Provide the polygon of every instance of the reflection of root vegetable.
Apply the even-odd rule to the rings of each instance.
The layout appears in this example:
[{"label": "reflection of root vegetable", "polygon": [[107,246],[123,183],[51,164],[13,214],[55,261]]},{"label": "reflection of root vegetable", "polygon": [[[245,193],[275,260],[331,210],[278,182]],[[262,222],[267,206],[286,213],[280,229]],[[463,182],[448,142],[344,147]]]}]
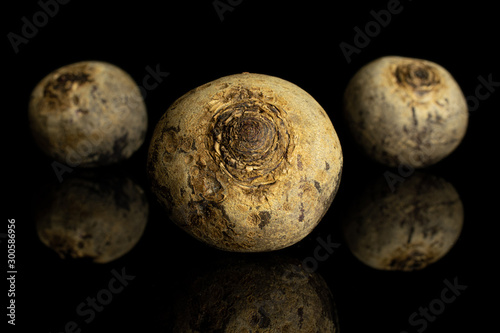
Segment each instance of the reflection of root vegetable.
[{"label": "reflection of root vegetable", "polygon": [[342,154],[339,140],[327,114],[311,96],[294,84],[278,78],[265,75],[244,73],[221,78],[190,91],[179,99],[169,108],[156,127],[149,150],[148,168],[153,190],[174,222],[196,238],[212,246],[229,251],[252,252],[276,250],[296,243],[308,234],[317,224],[330,206],[338,188],[342,166]]},{"label": "reflection of root vegetable", "polygon": [[144,140],[147,126],[147,113],[139,88],[128,74],[114,65],[102,62],[88,61],[64,66],[47,75],[35,88],[32,93],[29,108],[29,121],[36,142],[47,155],[70,166],[91,167],[114,163],[129,157],[140,147]]},{"label": "reflection of root vegetable", "polygon": [[463,223],[463,208],[462,203],[456,191],[451,184],[437,177],[416,173],[399,185],[395,193],[390,192],[385,180],[381,180],[370,186],[352,206],[344,224],[344,233],[346,241],[353,254],[361,261],[371,267],[384,270],[399,270],[408,271],[421,269],[443,257],[453,246],[460,235]]},{"label": "reflection of root vegetable", "polygon": [[76,258],[89,258],[98,263],[107,263],[120,257],[131,250],[140,239],[147,223],[148,209],[148,204],[143,190],[128,178],[111,176],[98,180],[82,178],[70,178],[65,180],[56,191],[50,194],[45,205],[41,206],[37,216],[37,229],[39,237],[44,244],[55,251],[63,258],[69,257]]},{"label": "reflection of root vegetable", "polygon": [[345,92],[344,104],[345,115],[355,139],[369,156],[379,162],[389,166],[410,165],[414,167],[424,167],[435,163],[448,155],[458,146],[465,134],[468,118],[466,101],[458,85],[451,75],[442,67],[430,61],[392,56],[378,59],[361,68],[350,81]]},{"label": "reflection of root vegetable", "polygon": [[197,276],[189,282],[176,302],[172,319],[173,332],[303,332],[338,332],[337,318],[331,293],[323,279],[319,275],[306,272],[299,263],[276,260],[269,260],[257,263],[238,261]]}]

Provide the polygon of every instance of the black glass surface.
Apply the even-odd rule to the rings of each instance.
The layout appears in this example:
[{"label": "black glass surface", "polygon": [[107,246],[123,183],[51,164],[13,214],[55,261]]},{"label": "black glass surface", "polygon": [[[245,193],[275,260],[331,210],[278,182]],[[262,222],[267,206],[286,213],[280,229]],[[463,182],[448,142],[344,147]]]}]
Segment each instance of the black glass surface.
[{"label": "black glass surface", "polygon": [[[491,3],[444,4],[428,1],[324,2],[256,1],[152,2],[42,1],[4,4],[3,93],[3,197],[1,225],[2,274],[16,278],[4,280],[2,295],[3,324],[8,331],[67,332],[186,332],[187,323],[201,332],[257,332],[293,332],[291,322],[307,324],[328,320],[334,322],[339,332],[445,332],[488,331],[496,329],[497,298],[498,162],[498,113],[500,86],[496,9]],[[223,76],[243,72],[253,72],[277,76],[295,83],[314,97],[328,113],[342,144],[344,164],[340,188],[328,212],[314,230],[300,242],[277,252],[253,254],[224,252],[204,245],[173,225],[151,191],[145,167],[149,143],[156,122],[176,99],[193,88]],[[421,170],[385,167],[365,157],[353,141],[342,115],[342,95],[349,79],[367,62],[388,54],[427,59],[444,66],[457,80],[469,104],[469,122],[466,136],[455,151],[441,162]],[[147,108],[149,125],[145,143],[130,159],[119,164],[91,170],[54,168],[53,161],[38,149],[29,131],[27,109],[31,90],[46,75],[60,66],[83,60],[101,60],[115,64],[129,73],[141,88]],[[71,230],[81,214],[103,222],[84,229],[98,244],[62,241],[58,231]],[[436,233],[445,244],[438,254],[424,244],[410,248],[418,233]],[[8,224],[15,224],[15,266],[8,268]],[[382,257],[391,246],[409,248],[398,257]],[[396,223],[409,225],[401,239],[392,229]],[[9,301],[15,299],[15,317],[9,317]],[[129,236],[110,238],[110,230],[122,232]],[[110,210],[102,213],[104,202]]]}]

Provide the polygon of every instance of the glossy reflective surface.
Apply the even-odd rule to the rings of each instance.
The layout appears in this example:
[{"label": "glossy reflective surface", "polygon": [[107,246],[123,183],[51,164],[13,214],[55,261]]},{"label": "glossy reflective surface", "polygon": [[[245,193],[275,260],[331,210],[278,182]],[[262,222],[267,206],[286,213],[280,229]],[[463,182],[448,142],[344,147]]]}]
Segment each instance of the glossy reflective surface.
[{"label": "glossy reflective surface", "polygon": [[37,233],[42,243],[58,253],[61,258],[89,258],[98,263],[107,263],[117,259],[131,250],[141,238],[148,220],[149,205],[144,190],[124,175],[91,169],[82,171],[53,188],[43,200],[39,201],[35,216]]},{"label": "glossy reflective surface", "polygon": [[437,261],[449,252],[461,234],[464,220],[464,212],[463,205],[458,193],[452,185],[441,178],[420,172],[416,172],[397,187],[391,188],[387,185],[388,177],[380,177],[361,192],[358,198],[352,203],[343,225],[344,238],[349,248],[358,259],[367,265],[376,269],[410,271],[422,269]]},{"label": "glossy reflective surface", "polygon": [[[106,7],[102,2],[88,1],[47,6],[53,15],[34,14],[45,10],[35,1],[8,9],[7,29],[21,38],[7,37],[7,105],[3,109],[4,219],[0,227],[2,255],[7,256],[7,219],[16,219],[15,296],[6,296],[10,283],[2,290],[4,302],[15,301],[16,331],[59,332],[317,332],[337,331],[342,332],[437,332],[488,331],[495,322],[497,243],[497,134],[500,73],[497,69],[494,10],[473,3],[466,7],[441,5],[425,1],[334,4],[250,1],[169,2],[164,8],[155,3],[138,3],[133,6]],[[191,89],[225,75],[248,71],[283,77],[308,91],[326,110],[340,138],[345,162],[339,190],[331,207],[313,232],[294,246],[269,254],[231,254],[205,246],[174,225],[154,198],[146,174],[147,147],[155,124],[171,103]],[[393,168],[383,167],[365,157],[353,142],[342,116],[342,96],[348,80],[364,64],[378,57],[392,54],[430,59],[446,67],[460,85],[471,109],[467,134],[457,150],[436,165],[417,172],[403,165]],[[36,147],[26,122],[30,91],[47,73],[65,64],[88,59],[102,59],[120,66],[140,85],[148,110],[149,127],[145,143],[128,161],[98,170],[80,170],[69,165],[55,164]]]}]

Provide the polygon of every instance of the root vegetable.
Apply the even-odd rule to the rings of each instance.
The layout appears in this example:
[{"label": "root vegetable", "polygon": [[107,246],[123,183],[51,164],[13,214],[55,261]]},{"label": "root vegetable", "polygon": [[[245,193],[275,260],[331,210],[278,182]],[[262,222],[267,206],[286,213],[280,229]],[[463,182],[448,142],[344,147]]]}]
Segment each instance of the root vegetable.
[{"label": "root vegetable", "polygon": [[172,104],[157,125],[149,148],[148,169],[153,191],[174,222],[194,237],[210,245],[227,251],[248,252],[271,251],[289,246],[301,240],[317,225],[330,206],[339,185],[342,166],[341,146],[334,128],[326,112],[308,93],[288,81],[267,75],[245,73],[224,77],[201,86],[187,93]]},{"label": "root vegetable", "polygon": [[56,188],[50,191],[38,210],[36,215],[37,231],[39,237],[42,242],[57,253],[62,258],[77,259],[86,258],[98,263],[108,263],[122,256],[131,250],[137,243],[141,237],[146,226],[149,209],[149,205],[144,191],[128,177],[105,173],[90,173],[86,170],[86,174],[68,178]]},{"label": "root vegetable", "polygon": [[339,331],[337,313],[331,292],[322,277],[315,273],[309,273],[304,270],[299,262],[286,258],[273,257],[257,262],[238,260],[233,260],[189,279],[185,282],[173,306],[171,332],[298,332],[329,332],[334,333]]},{"label": "root vegetable", "polygon": [[468,121],[467,103],[460,88],[449,72],[438,64],[425,60],[402,57],[389,56],[380,58],[362,67],[351,79],[345,91],[344,104],[345,116],[355,140],[359,143],[368,156],[381,163],[393,167],[401,165],[408,165],[416,168],[429,166],[439,161],[454,151],[464,137]]},{"label": "root vegetable", "polygon": [[453,186],[442,178],[417,172],[398,186],[397,191],[393,193],[389,189],[385,179],[379,179],[366,188],[359,197],[351,206],[343,224],[345,240],[352,253],[362,262],[371,267],[382,270],[391,270],[410,271],[422,269],[437,261],[450,251],[461,233],[464,217],[462,201]]},{"label": "root vegetable", "polygon": [[47,155],[62,163],[75,167],[93,167],[111,164],[129,158],[144,142],[147,126],[147,117],[146,108],[138,86],[128,74],[119,68],[109,63],[93,61],[85,61],[64,66],[52,72],[39,82],[32,93],[29,105],[29,119],[32,132],[36,142]]}]

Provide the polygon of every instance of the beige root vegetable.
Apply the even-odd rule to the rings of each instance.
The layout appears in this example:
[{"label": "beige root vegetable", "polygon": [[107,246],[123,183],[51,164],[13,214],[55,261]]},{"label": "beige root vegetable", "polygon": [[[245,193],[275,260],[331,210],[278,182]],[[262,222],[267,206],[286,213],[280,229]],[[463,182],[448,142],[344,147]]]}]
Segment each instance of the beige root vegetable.
[{"label": "beige root vegetable", "polygon": [[259,262],[234,261],[198,275],[187,281],[182,293],[177,298],[173,307],[171,332],[204,332],[208,333],[221,332],[334,332],[339,332],[337,314],[331,292],[323,279],[318,274],[305,272],[301,264],[284,258],[273,258]]},{"label": "beige root vegetable", "polygon": [[397,186],[396,192],[391,192],[384,178],[380,179],[366,188],[351,206],[343,224],[345,240],[352,253],[362,262],[371,267],[382,270],[394,270],[409,271],[421,269],[438,260],[448,253],[456,242],[461,232],[464,218],[463,206],[458,194],[451,184],[440,178],[422,173],[416,173]]},{"label": "beige root vegetable", "polygon": [[401,165],[408,165],[416,168],[428,166],[439,161],[451,153],[458,146],[465,134],[468,121],[467,103],[460,88],[450,73],[438,64],[425,60],[392,56],[380,58],[362,67],[351,79],[345,91],[344,104],[345,116],[355,139],[370,157],[383,164],[393,167]]},{"label": "beige root vegetable", "polygon": [[40,239],[44,244],[53,250],[62,258],[88,258],[97,263],[105,263],[115,260],[130,251],[137,243],[143,234],[147,221],[149,206],[144,191],[128,177],[107,174],[103,175],[90,174],[66,179],[59,187],[49,192],[43,203],[36,214],[37,232]]},{"label": "beige root vegetable", "polygon": [[174,222],[194,237],[212,246],[229,251],[247,252],[270,251],[290,246],[305,237],[319,222],[329,207],[337,191],[342,170],[342,151],[336,132],[326,112],[308,93],[288,81],[267,75],[243,73],[224,77],[196,88],[178,99],[167,111],[156,126],[149,149],[148,168],[153,191]]},{"label": "beige root vegetable", "polygon": [[129,158],[144,142],[147,126],[147,112],[139,88],[130,76],[119,68],[109,63],[94,61],[85,61],[64,66],[54,71],[41,80],[33,90],[29,105],[29,120],[31,129],[36,142],[47,155],[62,163],[72,166],[92,167],[110,164]]}]

